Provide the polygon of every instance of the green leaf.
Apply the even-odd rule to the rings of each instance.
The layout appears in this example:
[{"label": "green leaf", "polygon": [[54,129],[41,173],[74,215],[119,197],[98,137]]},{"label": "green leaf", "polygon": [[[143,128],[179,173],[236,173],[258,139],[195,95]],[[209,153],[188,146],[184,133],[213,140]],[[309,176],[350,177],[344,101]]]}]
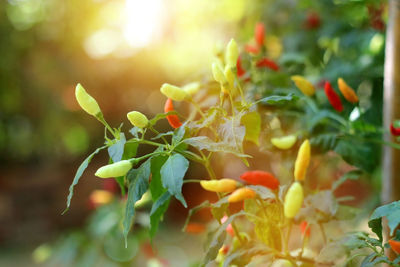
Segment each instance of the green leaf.
[{"label": "green leaf", "polygon": [[284,96],[276,95],[269,96],[261,99],[257,101],[257,103],[259,102],[265,105],[281,105],[296,101],[297,100],[300,98],[292,93],[288,93],[290,94]]},{"label": "green leaf", "polygon": [[83,173],[92,159],[98,152],[107,147],[108,146],[104,146],[99,148],[98,148],[83,161],[79,167],[76,173],[72,183],[69,188],[69,194],[67,198],[67,202],[66,209],[64,210],[62,214],[63,214],[68,211],[73,195],[74,186],[78,183]]},{"label": "green leaf", "polygon": [[151,138],[151,140],[155,140],[160,138],[163,137],[167,136],[171,136],[175,133],[173,131],[169,131],[165,133],[160,133],[154,137]]},{"label": "green leaf", "polygon": [[219,134],[225,144],[230,144],[234,150],[240,152],[238,153],[243,153],[243,142],[246,130],[246,128],[240,124],[243,113],[239,113],[241,114],[238,114],[233,117],[223,117],[221,123],[219,124],[218,131]]},{"label": "green leaf", "polygon": [[197,206],[196,206],[189,210],[188,214],[183,227],[182,230],[182,231],[186,231],[185,230],[192,216],[200,210],[206,207],[209,207],[210,205],[209,201],[207,200],[205,201]]},{"label": "green leaf", "polygon": [[136,127],[131,128],[129,131],[135,138],[139,138],[138,133],[140,132],[140,128],[139,128],[135,126]]},{"label": "green leaf", "polygon": [[135,213],[135,209],[134,207],[136,202],[141,199],[143,195],[148,189],[149,184],[148,181],[150,174],[150,160],[146,160],[138,169],[131,169],[127,175],[127,179],[129,184],[128,191],[128,195],[126,207],[125,212],[125,217],[123,223],[123,234],[125,239],[125,243],[127,246],[127,236],[131,227]]},{"label": "green leaf", "polygon": [[376,162],[378,162],[379,158],[379,153],[377,153],[378,149],[373,149],[376,147],[364,142],[360,140],[359,141],[355,135],[354,137],[349,140],[347,138],[346,140],[340,139],[337,144],[334,150],[337,153],[342,156],[343,159],[350,164],[362,169],[368,172],[372,172],[376,166]]},{"label": "green leaf", "polygon": [[185,125],[180,126],[178,129],[175,130],[173,135],[172,138],[172,145],[175,146],[182,140],[185,134]]},{"label": "green leaf", "polygon": [[170,201],[171,195],[167,190],[166,192],[161,195],[154,203],[151,210],[150,215],[150,236],[152,239],[157,231],[159,223],[161,220],[168,207]]},{"label": "green leaf", "polygon": [[[378,235],[379,239],[382,240],[382,232],[381,219],[382,217],[386,217],[388,221],[388,225],[390,229],[390,235],[393,235],[393,233],[397,226],[399,225],[400,221],[400,201],[396,201],[383,206],[377,208],[373,213],[370,218],[369,225],[372,230]],[[379,236],[378,234],[379,232],[381,234]],[[378,232],[375,232],[376,229]]]},{"label": "green leaf", "polygon": [[204,150],[204,149],[211,152],[217,152],[230,153],[235,155],[239,157],[251,157],[251,156],[244,154],[240,151],[238,151],[236,147],[232,146],[232,144],[223,142],[215,142],[213,141],[209,138],[205,136],[196,136],[198,137],[193,137],[185,139],[183,142],[194,147],[195,147],[200,150]]},{"label": "green leaf", "polygon": [[126,140],[124,133],[120,133],[120,139],[118,140],[112,145],[108,147],[108,153],[113,162],[117,162],[121,161],[122,157],[123,157]]},{"label": "green leaf", "polygon": [[150,190],[152,197],[153,201],[154,201],[160,197],[166,190],[162,185],[160,170],[169,157],[165,155],[160,155],[151,158],[151,169],[152,177],[150,183]]},{"label": "green leaf", "polygon": [[359,170],[354,170],[350,171],[341,176],[341,177],[332,184],[332,191],[334,191],[342,184],[346,181],[350,179],[351,180],[355,180],[359,178],[363,173],[363,171]]},{"label": "green leaf", "polygon": [[161,178],[164,189],[165,187],[173,195],[182,203],[184,207],[188,207],[187,206],[186,202],[182,194],[183,179],[189,166],[189,162],[186,158],[179,154],[175,154],[170,156],[162,167],[160,172],[161,174]]},{"label": "green leaf", "polygon": [[244,139],[252,142],[256,144],[257,145],[259,145],[259,137],[261,129],[261,119],[260,114],[256,111],[245,114],[245,115],[242,116],[241,120],[241,124],[244,125],[246,130],[245,133]]},{"label": "green leaf", "polygon": [[128,142],[125,144],[124,152],[122,157],[123,161],[125,159],[130,159],[136,156],[138,145],[138,143],[136,142]]},{"label": "green leaf", "polygon": [[247,187],[251,189],[257,193],[262,199],[268,199],[273,198],[274,200],[276,196],[275,195],[270,189],[263,186],[257,185],[248,185]]},{"label": "green leaf", "polygon": [[337,134],[328,133],[326,134],[322,134],[314,136],[310,138],[310,143],[312,147],[317,149],[321,152],[323,153],[334,149],[337,143],[338,139],[338,138]]},{"label": "green leaf", "polygon": [[229,195],[220,199],[216,202],[212,204],[211,205],[211,212],[214,218],[219,221],[223,218],[229,205],[228,201]]}]

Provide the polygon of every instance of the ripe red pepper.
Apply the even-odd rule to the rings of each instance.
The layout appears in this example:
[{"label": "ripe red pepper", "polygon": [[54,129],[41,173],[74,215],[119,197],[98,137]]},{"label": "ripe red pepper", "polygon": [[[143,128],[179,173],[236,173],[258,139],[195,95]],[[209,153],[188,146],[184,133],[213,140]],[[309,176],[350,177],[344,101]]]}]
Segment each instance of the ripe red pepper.
[{"label": "ripe red pepper", "polygon": [[242,66],[241,62],[241,58],[239,55],[237,62],[237,73],[238,77],[240,77],[244,75],[245,73],[245,71]]},{"label": "ripe red pepper", "polygon": [[[178,116],[176,115],[169,115],[166,117],[171,127],[175,128],[179,128],[182,124]],[[168,98],[165,104],[164,108],[164,112],[166,113],[172,111],[174,111],[174,107],[173,104],[172,99]]]},{"label": "ripe red pepper", "polygon": [[396,128],[396,126],[395,128],[392,122],[390,125],[390,131],[393,136],[400,136],[400,127]]},{"label": "ripe red pepper", "polygon": [[305,26],[306,28],[312,30],[310,29],[315,29],[319,27],[321,23],[321,21],[320,17],[318,13],[312,11],[307,14],[307,17],[305,22]]},{"label": "ripe red pepper", "polygon": [[300,227],[301,232],[303,236],[309,237],[310,235],[310,228],[307,222],[306,221],[302,221],[304,222],[301,222]]},{"label": "ripe red pepper", "polygon": [[341,112],[343,111],[343,106],[341,102],[341,100],[337,93],[335,92],[330,83],[331,82],[326,81],[324,91],[325,89],[325,93],[330,103],[336,111]]},{"label": "ripe red pepper", "polygon": [[265,27],[263,23],[262,22],[258,22],[256,25],[255,30],[255,38],[256,42],[258,45],[260,47],[264,45],[265,33]]},{"label": "ripe red pepper", "polygon": [[388,241],[392,250],[396,252],[398,254],[400,254],[400,241],[397,241],[392,239]]},{"label": "ripe red pepper", "polygon": [[275,71],[277,71],[279,70],[279,66],[273,61],[266,58],[264,58],[260,60],[256,63],[256,65],[258,68],[265,67],[269,68]]},{"label": "ripe red pepper", "polygon": [[278,179],[274,177],[271,173],[263,171],[257,170],[255,171],[248,171],[244,173],[240,176],[241,179],[252,185],[261,185],[271,189],[274,190],[278,189],[280,183]]},{"label": "ripe red pepper", "polygon": [[259,52],[259,47],[250,45],[248,44],[246,44],[245,47],[245,51],[252,54],[258,54]]}]

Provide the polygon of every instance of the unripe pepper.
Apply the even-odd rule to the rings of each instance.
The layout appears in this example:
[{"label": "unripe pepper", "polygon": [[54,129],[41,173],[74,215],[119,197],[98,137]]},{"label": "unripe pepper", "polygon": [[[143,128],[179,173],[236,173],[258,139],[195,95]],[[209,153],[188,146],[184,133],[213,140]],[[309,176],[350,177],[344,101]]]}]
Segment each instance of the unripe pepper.
[{"label": "unripe pepper", "polygon": [[392,250],[396,252],[398,254],[400,254],[400,241],[397,241],[392,239],[388,241]]},{"label": "unripe pepper", "polygon": [[148,120],[146,116],[140,112],[136,111],[132,111],[128,113],[127,112],[127,117],[129,121],[130,121],[132,125],[137,127],[140,128],[145,128],[148,124]]},{"label": "unripe pepper", "polygon": [[295,163],[294,176],[296,181],[303,181],[305,178],[306,173],[309,165],[311,154],[311,149],[310,144],[308,139],[306,139],[302,144],[299,149],[297,157]]},{"label": "unripe pepper", "polygon": [[[176,115],[169,115],[166,117],[171,127],[175,128],[175,129],[180,127],[182,124],[178,116]],[[168,98],[165,104],[164,108],[164,112],[167,113],[171,111],[174,111],[174,107],[173,104],[172,99]]]},{"label": "unripe pepper", "polygon": [[261,185],[271,189],[271,190],[275,190],[279,187],[280,183],[278,179],[274,177],[271,173],[263,171],[256,170],[254,171],[248,171],[244,173],[240,176],[241,179],[252,185]]},{"label": "unripe pepper", "polygon": [[264,59],[260,59],[256,64],[257,67],[259,68],[264,67],[269,68],[275,71],[277,71],[279,70],[279,66],[273,61],[266,58],[262,58]]},{"label": "unripe pepper", "polygon": [[238,202],[246,199],[250,199],[255,197],[256,195],[256,193],[252,190],[249,188],[244,187],[236,190],[229,196],[228,201],[230,203]]},{"label": "unripe pepper", "polygon": [[284,202],[284,213],[285,217],[291,219],[295,217],[299,211],[301,207],[303,202],[304,196],[302,185],[298,182],[294,182],[289,189],[286,194]]},{"label": "unripe pepper", "polygon": [[226,66],[224,72],[224,74],[229,85],[232,87],[234,86],[234,81],[235,77],[233,71],[232,73],[232,69],[228,66]]},{"label": "unripe pepper", "polygon": [[175,101],[181,101],[185,99],[187,95],[186,90],[185,92],[182,88],[166,83],[162,85],[162,86],[160,89],[161,93],[162,93],[169,98],[170,98]]},{"label": "unripe pepper", "polygon": [[395,128],[392,122],[390,125],[390,131],[393,136],[400,136],[400,127]]},{"label": "unripe pepper", "polygon": [[100,168],[96,171],[95,175],[101,178],[107,178],[124,176],[132,167],[132,163],[128,160],[123,160],[118,162],[104,166]]},{"label": "unripe pepper", "polygon": [[200,181],[200,184],[205,190],[215,192],[231,192],[235,190],[237,185],[237,183],[236,181],[232,179],[224,178],[225,179],[215,180],[204,180]]},{"label": "unripe pepper", "polygon": [[327,97],[330,103],[336,111],[341,112],[343,111],[343,106],[341,102],[340,98],[336,92],[335,92],[330,83],[331,82],[326,81],[325,83],[324,90]]},{"label": "unripe pepper", "polygon": [[220,66],[217,62],[214,62],[212,65],[212,70],[213,76],[216,81],[221,84],[225,84],[226,83],[226,79],[223,71]]},{"label": "unripe pepper", "polygon": [[89,95],[80,83],[78,83],[75,89],[75,95],[78,102],[82,109],[88,113],[89,114],[95,116],[101,115],[101,111],[99,106],[97,102],[93,97]]},{"label": "unripe pepper", "polygon": [[182,88],[187,94],[187,95],[191,96],[197,93],[199,90],[201,86],[199,82],[193,82],[188,84],[187,84],[182,87]]},{"label": "unripe pepper", "polygon": [[339,89],[346,100],[353,104],[358,102],[358,97],[352,88],[349,86],[347,84],[342,78],[338,78],[338,85]]},{"label": "unripe pepper", "polygon": [[262,46],[264,45],[265,33],[265,27],[263,23],[259,22],[256,24],[255,31],[255,39],[258,46]]},{"label": "unripe pepper", "polygon": [[293,75],[295,76],[291,76],[291,79],[302,93],[305,95],[310,96],[314,95],[315,91],[315,88],[312,83],[307,80],[302,76],[298,75]]},{"label": "unripe pepper", "polygon": [[271,138],[271,143],[276,147],[283,150],[289,149],[295,144],[297,139],[296,135],[287,135],[289,136],[285,136],[277,138]]},{"label": "unripe pepper", "polygon": [[237,65],[236,64],[239,54],[239,52],[237,44],[234,39],[231,39],[227,46],[225,58],[225,64],[231,68],[233,68]]}]

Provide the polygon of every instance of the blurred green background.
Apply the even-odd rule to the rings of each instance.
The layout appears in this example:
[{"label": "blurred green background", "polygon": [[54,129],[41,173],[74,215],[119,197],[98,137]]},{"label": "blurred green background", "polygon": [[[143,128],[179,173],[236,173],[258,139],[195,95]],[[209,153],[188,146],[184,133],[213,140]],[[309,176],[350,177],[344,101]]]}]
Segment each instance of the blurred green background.
[{"label": "blurred green background", "polygon": [[[71,229],[82,229],[93,208],[88,201],[91,191],[105,186],[92,173],[106,161],[106,155],[99,155],[89,167],[77,188],[70,211],[63,216],[68,187],[77,168],[86,155],[103,142],[103,128],[99,123],[80,109],[74,97],[75,84],[79,82],[97,99],[107,120],[115,127],[126,121],[126,112],[138,110],[151,116],[163,111],[164,99],[158,89],[163,82],[178,84],[201,79],[210,72],[210,65],[216,52],[233,36],[241,43],[251,43],[255,22],[263,21],[267,30],[267,45],[271,56],[284,66],[293,63],[306,74],[317,79],[332,79],[340,74],[352,83],[359,84],[364,96],[359,105],[367,111],[371,122],[379,125],[381,121],[385,6],[379,1],[328,1],[190,0],[6,0],[0,2],[0,239],[0,266],[25,266],[32,263],[31,250],[41,244],[55,242],[63,232],[71,233]],[[178,238],[168,255],[181,255],[189,262],[202,255],[200,237],[181,237],[179,231],[186,212],[178,205],[173,205],[165,224],[175,232]],[[194,255],[190,255],[181,249],[186,241],[193,246]],[[66,236],[74,244],[79,244],[79,234]],[[46,256],[47,250],[42,248],[37,257]],[[192,198],[192,203],[201,201],[201,195]]]}]

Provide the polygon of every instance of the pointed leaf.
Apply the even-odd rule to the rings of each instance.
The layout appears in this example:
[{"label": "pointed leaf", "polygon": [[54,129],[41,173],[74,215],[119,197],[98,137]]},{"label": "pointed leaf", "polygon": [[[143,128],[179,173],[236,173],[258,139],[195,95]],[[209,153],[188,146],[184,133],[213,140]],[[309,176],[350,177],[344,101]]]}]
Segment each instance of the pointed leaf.
[{"label": "pointed leaf", "polygon": [[150,214],[150,236],[152,239],[157,231],[159,223],[161,220],[165,212],[167,211],[171,196],[171,194],[167,191],[162,195],[161,195],[153,205]]},{"label": "pointed leaf", "polygon": [[257,145],[259,145],[259,137],[261,129],[261,118],[259,113],[255,111],[246,114],[242,116],[241,120],[241,124],[245,126],[246,131],[245,132],[245,140],[251,141]]},{"label": "pointed leaf", "polygon": [[175,154],[170,156],[162,167],[160,172],[163,186],[165,188],[173,195],[182,203],[184,207],[187,207],[186,201],[184,199],[182,193],[183,179],[189,166],[189,162],[186,158],[179,154]]},{"label": "pointed leaf", "polygon": [[74,186],[78,183],[83,173],[92,159],[98,152],[107,147],[108,146],[104,146],[99,148],[98,148],[83,161],[79,167],[76,173],[72,183],[69,188],[69,194],[67,198],[67,202],[66,209],[64,210],[62,214],[63,214],[68,211],[73,195]]},{"label": "pointed leaf", "polygon": [[120,133],[120,139],[116,141],[113,145],[108,147],[108,153],[113,162],[117,162],[121,161],[122,157],[123,157],[126,140],[124,133]]},{"label": "pointed leaf", "polygon": [[125,212],[125,217],[123,223],[123,234],[126,242],[129,231],[133,222],[134,214],[135,216],[135,211],[134,207],[136,202],[142,198],[143,194],[147,192],[148,186],[148,181],[150,174],[150,160],[145,161],[138,169],[132,169],[127,173],[127,178],[129,185],[127,202]]}]

